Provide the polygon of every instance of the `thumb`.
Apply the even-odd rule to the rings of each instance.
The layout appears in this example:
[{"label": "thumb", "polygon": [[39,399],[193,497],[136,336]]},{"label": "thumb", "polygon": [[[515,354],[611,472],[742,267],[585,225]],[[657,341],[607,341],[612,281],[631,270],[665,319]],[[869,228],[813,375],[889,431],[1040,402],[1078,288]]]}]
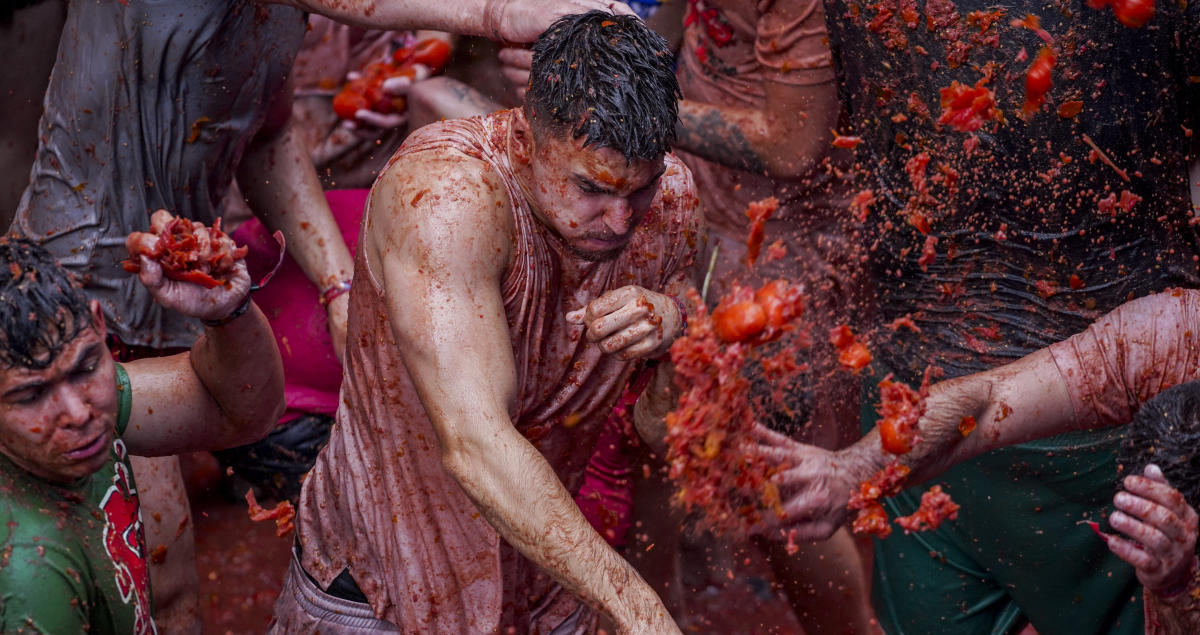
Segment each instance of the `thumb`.
[{"label": "thumb", "polygon": [[566,313],[566,321],[571,324],[584,324],[585,320],[584,318],[586,309],[582,308]]},{"label": "thumb", "polygon": [[152,290],[161,287],[164,283],[164,277],[162,269],[158,262],[149,258],[144,255],[139,256],[140,263],[139,280],[147,288]]}]

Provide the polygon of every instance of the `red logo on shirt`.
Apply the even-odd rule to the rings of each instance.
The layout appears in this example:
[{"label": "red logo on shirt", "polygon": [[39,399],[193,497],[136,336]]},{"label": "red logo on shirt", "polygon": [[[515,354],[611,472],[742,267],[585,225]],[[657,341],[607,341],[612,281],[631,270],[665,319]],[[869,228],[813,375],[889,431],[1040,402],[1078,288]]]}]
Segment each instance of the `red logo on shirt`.
[{"label": "red logo on shirt", "polygon": [[103,532],[105,548],[114,565],[115,571],[115,582],[123,602],[134,605],[135,613],[134,633],[140,635],[146,633],[158,633],[150,614],[149,577],[143,539],[139,500],[125,463],[126,449],[122,441],[118,439],[114,443],[114,449],[119,460],[114,463],[115,471],[112,484],[106,493],[100,505],[105,514],[106,524]]}]

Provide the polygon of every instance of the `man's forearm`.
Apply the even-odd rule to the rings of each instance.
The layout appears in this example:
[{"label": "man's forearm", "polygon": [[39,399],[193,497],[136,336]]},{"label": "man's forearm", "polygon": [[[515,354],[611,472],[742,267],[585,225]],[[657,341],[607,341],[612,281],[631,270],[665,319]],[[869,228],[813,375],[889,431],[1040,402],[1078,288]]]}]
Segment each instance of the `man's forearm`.
[{"label": "man's forearm", "polygon": [[444,462],[448,470],[498,533],[525,556],[549,573],[568,590],[609,615],[622,627],[649,626],[671,621],[659,599],[628,563],[615,552],[589,524],[542,455],[512,428],[499,439],[493,438],[477,443],[466,442],[455,444],[456,450],[447,452]]},{"label": "man's forearm", "polygon": [[277,422],[284,408],[284,386],[282,364],[270,325],[260,310],[252,302],[245,314],[221,326],[208,327],[191,349],[190,362],[196,374],[224,415],[225,428],[213,432],[221,441],[213,447],[238,445],[262,438]]},{"label": "man's forearm", "polygon": [[353,259],[341,236],[341,232],[329,208],[306,146],[290,122],[282,131],[257,141],[249,147],[239,167],[239,183],[251,209],[269,229],[282,231],[288,242],[288,252],[313,283],[322,289],[340,280],[349,280],[353,269]]},{"label": "man's forearm", "polygon": [[431,29],[459,34],[492,37],[491,33],[485,31],[483,18],[488,0],[460,0],[444,3],[432,3],[415,0],[359,0],[348,2],[337,0],[258,0],[266,2],[289,5],[314,13],[320,14],[340,22],[365,29],[392,30]]},{"label": "man's forearm", "polygon": [[[920,438],[911,451],[902,455],[893,455],[883,450],[877,427],[844,452],[849,464],[859,466],[857,476],[863,480],[895,459],[912,470],[908,480],[914,484],[933,479],[951,467],[990,450],[1074,430],[1074,416],[1066,386],[1048,350],[1043,349],[1017,361],[991,370],[938,383],[932,386],[926,402],[926,411],[918,426]],[[974,418],[975,426],[965,437],[960,429],[967,417]]]},{"label": "man's forearm", "polygon": [[756,143],[765,136],[765,128],[761,111],[744,108],[725,108],[688,100],[681,100],[679,108],[679,118],[676,128],[676,147],[711,161],[737,169],[762,174],[769,170]]}]

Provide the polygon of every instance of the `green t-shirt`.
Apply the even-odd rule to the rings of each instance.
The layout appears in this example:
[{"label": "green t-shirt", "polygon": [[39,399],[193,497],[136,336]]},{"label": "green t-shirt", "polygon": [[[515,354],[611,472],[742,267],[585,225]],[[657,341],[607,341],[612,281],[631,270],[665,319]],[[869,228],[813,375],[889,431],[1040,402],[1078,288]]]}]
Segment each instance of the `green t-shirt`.
[{"label": "green t-shirt", "polygon": [[127,426],[131,392],[127,374],[118,363],[117,372],[120,403],[116,435],[107,465],[95,473],[71,486],[54,485],[34,477],[0,455],[0,633],[102,634],[157,633],[151,614],[150,586],[139,501],[126,447],[120,438]]}]

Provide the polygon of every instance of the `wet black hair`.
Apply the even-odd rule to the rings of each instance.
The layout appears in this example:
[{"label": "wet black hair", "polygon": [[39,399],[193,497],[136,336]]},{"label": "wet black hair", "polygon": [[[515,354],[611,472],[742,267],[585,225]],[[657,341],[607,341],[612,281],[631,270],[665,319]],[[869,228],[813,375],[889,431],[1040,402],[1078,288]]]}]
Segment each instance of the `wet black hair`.
[{"label": "wet black hair", "polygon": [[569,129],[572,138],[586,137],[585,146],[597,145],[618,151],[628,160],[654,158],[667,152],[675,136],[680,91],[673,69],[674,57],[665,39],[652,31],[638,18],[595,10],[560,18],[541,34],[534,44],[530,83],[525,97],[525,109],[535,131],[540,124],[557,133]]},{"label": "wet black hair", "polygon": [[1125,430],[1125,436],[1118,448],[1117,461],[1121,475],[1141,474],[1147,464],[1154,463],[1160,468],[1171,486],[1181,492],[1189,505],[1200,511],[1200,381],[1193,381],[1165,390],[1143,404]]},{"label": "wet black hair", "polygon": [[73,276],[56,262],[49,252],[34,242],[18,238],[0,238],[0,366],[42,369],[50,365],[65,346],[75,339],[80,332],[92,325],[92,318],[87,297]]}]

